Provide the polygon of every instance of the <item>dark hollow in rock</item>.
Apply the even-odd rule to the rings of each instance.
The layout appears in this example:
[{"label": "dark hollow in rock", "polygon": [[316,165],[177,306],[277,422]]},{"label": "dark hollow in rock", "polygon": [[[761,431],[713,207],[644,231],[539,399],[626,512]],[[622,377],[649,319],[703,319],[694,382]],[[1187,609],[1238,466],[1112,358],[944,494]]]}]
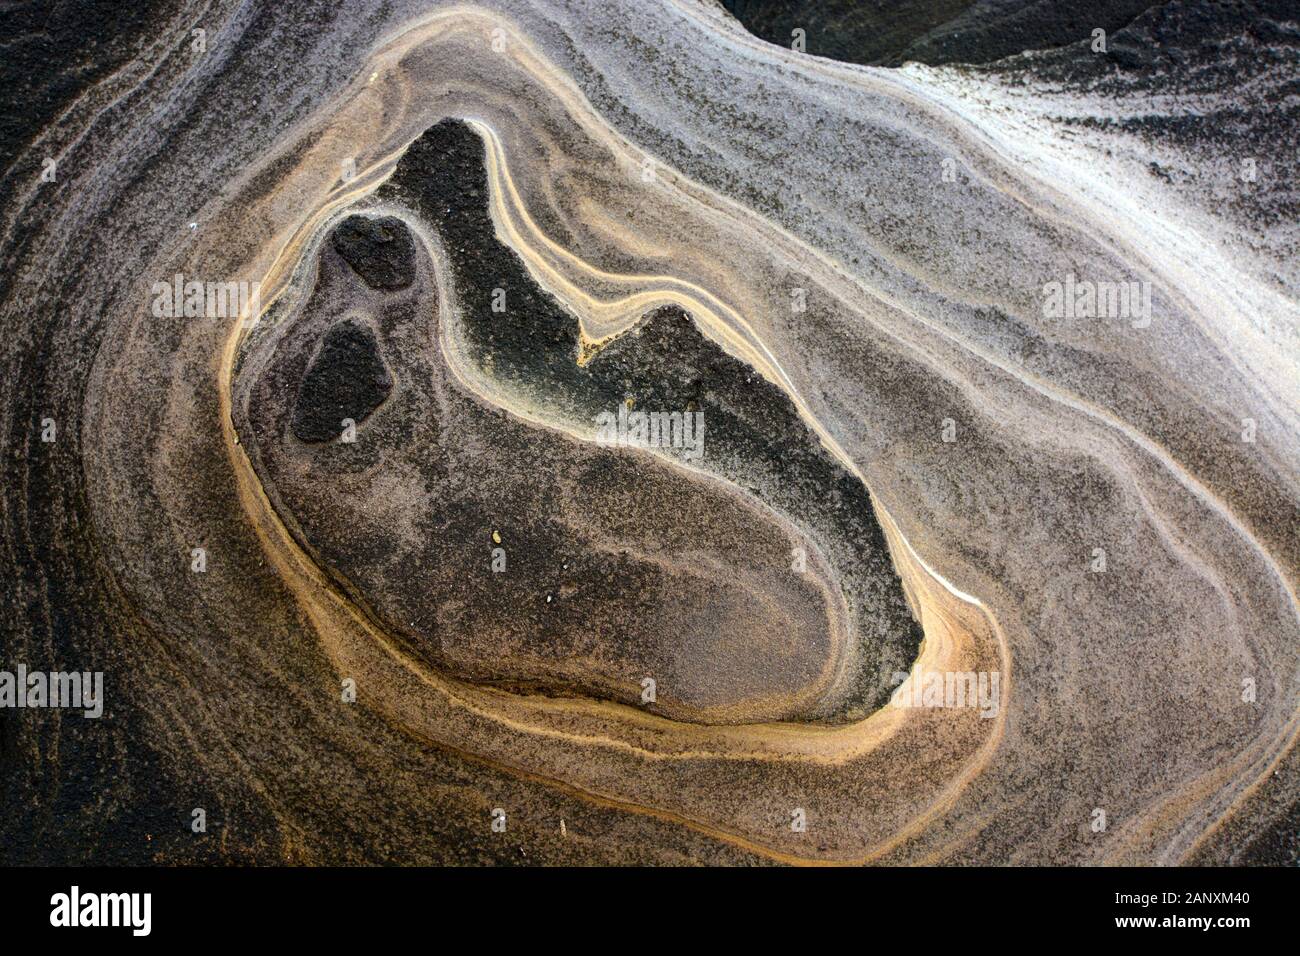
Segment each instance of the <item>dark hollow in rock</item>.
[{"label": "dark hollow in rock", "polygon": [[371,288],[389,291],[403,289],[410,285],[414,276],[414,241],[404,223],[392,217],[369,218],[362,216],[351,216],[336,227],[331,236],[331,245]]},{"label": "dark hollow in rock", "polygon": [[295,406],[292,427],[294,435],[303,442],[318,443],[333,440],[342,434],[344,418],[361,423],[388,397],[392,387],[392,380],[381,358],[375,337],[369,329],[352,321],[344,321],[331,328],[326,334],[319,353],[304,377]]}]

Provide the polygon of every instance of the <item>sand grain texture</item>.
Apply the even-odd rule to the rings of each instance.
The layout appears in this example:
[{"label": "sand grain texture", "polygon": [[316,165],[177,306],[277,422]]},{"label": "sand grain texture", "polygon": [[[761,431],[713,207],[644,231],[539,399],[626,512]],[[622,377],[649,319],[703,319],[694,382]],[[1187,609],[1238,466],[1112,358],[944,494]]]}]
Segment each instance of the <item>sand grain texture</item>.
[{"label": "sand grain texture", "polygon": [[[42,127],[11,123],[0,231],[5,478],[3,666],[105,671],[107,710],[99,722],[61,711],[0,711],[0,855],[6,862],[583,863],[1237,863],[1294,860],[1300,552],[1300,350],[1297,346],[1295,158],[1294,143],[1297,25],[1266,4],[1211,22],[1186,3],[1146,12],[1117,34],[1117,50],[1147,37],[1175,57],[1090,59],[1086,41],[979,66],[867,68],[765,44],[712,3],[389,3],[159,5],[146,25],[126,23],[80,89],[49,84]],[[598,446],[592,415],[630,400],[638,407],[705,411],[705,457]],[[1151,322],[1045,318],[1043,288],[1066,276],[1149,285]],[[898,671],[1000,673],[998,712],[887,706]],[[257,312],[237,318],[155,316],[151,287],[175,276],[261,284]],[[1254,63],[1247,95],[1224,63]],[[209,833],[188,831],[194,806],[208,808]],[[1191,117],[1224,117],[1221,140]],[[651,706],[639,697],[648,673],[661,689]],[[490,831],[492,808],[508,811],[507,833]],[[57,180],[40,181],[43,158],[57,157]],[[498,544],[510,570],[489,569]]]}]

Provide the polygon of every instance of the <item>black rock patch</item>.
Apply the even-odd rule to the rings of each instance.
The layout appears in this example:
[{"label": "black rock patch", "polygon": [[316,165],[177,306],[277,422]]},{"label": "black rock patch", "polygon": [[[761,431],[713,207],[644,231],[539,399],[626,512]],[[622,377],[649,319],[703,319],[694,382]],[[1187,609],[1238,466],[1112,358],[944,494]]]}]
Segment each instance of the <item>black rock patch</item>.
[{"label": "black rock patch", "polygon": [[388,397],[392,387],[392,380],[379,353],[378,343],[370,329],[351,321],[344,321],[331,328],[326,334],[319,353],[304,377],[295,406],[292,427],[294,435],[303,442],[318,443],[332,440],[342,435],[344,418],[360,424]]},{"label": "black rock patch", "polygon": [[338,225],[331,234],[331,245],[370,288],[388,291],[403,289],[411,284],[415,276],[413,238],[405,224],[392,217],[371,218],[362,216],[351,216]]}]

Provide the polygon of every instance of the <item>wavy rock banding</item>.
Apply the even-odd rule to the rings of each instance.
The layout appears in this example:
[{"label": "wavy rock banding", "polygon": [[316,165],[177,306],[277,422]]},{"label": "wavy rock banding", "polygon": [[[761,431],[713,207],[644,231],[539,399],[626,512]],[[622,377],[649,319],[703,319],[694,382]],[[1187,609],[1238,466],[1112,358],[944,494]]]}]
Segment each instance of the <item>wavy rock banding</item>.
[{"label": "wavy rock banding", "polygon": [[[859,67],[764,44],[714,5],[537,2],[346,9],[308,31],[301,12],[214,6],[203,53],[180,43],[183,9],[129,61],[65,104],[8,168],[3,226],[6,477],[6,663],[105,671],[105,718],[2,711],[6,859],[157,861],[503,862],[1075,863],[1249,862],[1284,859],[1296,801],[1300,459],[1292,155],[1218,156],[1165,87],[1194,71],[1201,106],[1227,110],[1233,95],[1195,55],[1171,59],[1165,79],[1121,59],[1099,76],[1081,44],[979,67]],[[703,455],[601,444],[595,416],[621,408],[704,414]],[[1266,6],[1206,58],[1258,53],[1257,88],[1279,91],[1296,60],[1296,29]],[[1120,320],[1049,314],[1044,291],[1066,281],[1139,287],[1150,310]],[[257,289],[236,314],[160,315],[153,289],[177,276]],[[998,675],[986,707],[926,703],[932,674]],[[1117,50],[1154,30],[1178,50],[1182,4],[1126,27]],[[184,824],[196,804],[221,821],[220,838],[195,842]],[[1229,142],[1276,135],[1295,118],[1286,104]],[[508,839],[489,828],[494,807],[508,808]]]}]

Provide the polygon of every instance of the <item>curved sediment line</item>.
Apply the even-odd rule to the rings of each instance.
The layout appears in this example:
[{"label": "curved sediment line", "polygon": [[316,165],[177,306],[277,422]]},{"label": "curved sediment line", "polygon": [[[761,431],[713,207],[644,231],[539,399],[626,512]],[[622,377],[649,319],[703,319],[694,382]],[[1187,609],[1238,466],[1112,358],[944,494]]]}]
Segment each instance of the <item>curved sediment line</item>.
[{"label": "curved sediment line", "polygon": [[[799,396],[797,387],[752,327],[742,321],[735,309],[692,281],[604,272],[548,238],[543,228],[533,220],[505,165],[505,145],[489,122],[481,118],[473,121],[485,140],[491,174],[489,178],[492,207],[500,238],[519,253],[537,280],[570,307],[590,329],[600,330],[591,339],[595,347],[632,325],[646,308],[667,303],[678,304],[693,316],[704,332],[733,354],[743,358],[790,395],[803,418],[815,429],[832,453],[866,484],[866,479],[849,454],[842,449]],[[1288,593],[1294,610],[1295,598],[1281,569],[1273,562],[1270,554],[1246,529],[1227,506],[1174,461],[1168,452],[1128,425],[1082,399],[1063,394],[1045,383],[1019,373],[977,346],[905,308],[904,302],[892,301],[884,290],[868,289],[852,281],[827,260],[823,282],[847,281],[855,292],[864,293],[905,314],[932,332],[1035,390],[1052,402],[1082,413],[1121,434],[1157,462],[1171,476],[1215,510],[1268,565]],[[498,694],[486,694],[478,712],[518,733],[553,733],[552,739],[578,741],[590,745],[598,739],[604,746],[628,746],[639,758],[708,759],[723,756],[733,760],[801,758],[764,752],[694,749],[663,754],[652,748],[641,749],[608,735],[593,737],[566,731],[555,731],[501,717],[502,697]],[[670,731],[660,720],[634,711],[623,713],[614,705],[531,700],[528,706],[547,718],[615,719],[662,733]],[[827,758],[827,738],[850,737],[859,731],[829,731],[787,727],[749,727],[735,744],[771,733],[785,749],[805,735],[818,744],[805,759],[823,760],[839,766],[854,755],[854,748]],[[920,558],[876,499],[882,523],[886,524],[900,574],[908,569],[900,554],[916,564],[911,573],[922,573],[950,596],[972,604],[988,614],[983,604],[948,581]],[[979,769],[998,744],[1006,711],[998,719],[998,732],[985,742],[982,758],[960,777],[943,806],[951,806],[961,788]],[[611,285],[629,285],[640,290],[612,300],[599,300],[593,290]],[[356,189],[330,205],[333,210],[341,209],[375,187],[377,180],[369,180],[365,189]],[[938,810],[922,816],[913,827],[901,829],[891,847],[920,829]],[[1010,675],[1010,651],[1003,638],[999,642],[1002,671]],[[1295,732],[1293,724],[1273,741],[1272,748],[1287,747]],[[863,318],[897,341],[896,332],[865,312]],[[804,247],[797,258],[805,263],[822,260],[819,252]],[[568,276],[546,260],[563,260],[579,277]],[[451,698],[450,685],[433,677],[432,683]],[[616,151],[621,147],[606,130],[606,144]],[[579,104],[568,100],[565,111],[571,115]],[[299,590],[299,599],[311,602],[309,590]],[[868,859],[886,851],[880,849],[854,859]],[[871,749],[859,738],[860,754]],[[408,32],[402,41],[409,46],[414,40]],[[772,230],[761,222],[758,226],[770,234]],[[780,236],[785,244],[792,244],[789,236]],[[318,224],[324,221],[320,214],[313,221]],[[671,727],[671,733],[677,734],[682,728]],[[545,73],[534,77],[545,81]],[[461,705],[475,707],[461,699]],[[520,36],[511,37],[522,45]],[[308,228],[300,236],[312,234]]]},{"label": "curved sediment line", "polygon": [[[1297,313],[1285,294],[1266,289],[1267,255],[1237,276],[1212,223],[1200,233],[1153,183],[1124,181],[1121,163],[1065,152],[1049,94],[1028,88],[1022,101],[977,72],[849,68],[759,43],[702,3],[566,5],[534,0],[500,13],[485,4],[384,9],[344,42],[330,78],[292,98],[272,82],[267,103],[225,122],[148,123],[243,91],[227,57],[160,64],[140,92],[149,114],[117,131],[95,115],[67,149],[108,157],[51,191],[46,224],[3,220],[16,293],[74,314],[11,340],[17,378],[55,381],[60,447],[20,446],[6,549],[42,566],[13,586],[42,653],[65,650],[54,602],[81,591],[39,549],[51,526],[75,546],[84,527],[133,631],[86,642],[114,659],[153,727],[183,716],[168,758],[195,771],[166,778],[168,791],[246,776],[234,818],[279,829],[272,853],[309,858],[341,832],[339,859],[389,852],[387,834],[348,803],[326,810],[302,796],[344,776],[379,809],[426,819],[451,806],[468,827],[491,787],[511,786],[512,834],[550,833],[563,793],[622,814],[583,810],[608,830],[582,848],[637,860],[646,833],[658,858],[737,858],[730,847],[785,863],[1168,863],[1230,844],[1268,809],[1295,806],[1295,777],[1272,779],[1300,736],[1294,677],[1300,670],[1295,416],[1281,375],[1295,359],[1234,336],[1256,306],[1268,321]],[[435,670],[389,617],[309,533],[249,424],[250,394],[293,394],[288,371],[256,393],[243,388],[297,323],[326,267],[331,229],[348,213],[395,216],[411,230],[423,279],[437,287],[436,335],[404,316],[399,344],[439,373],[439,392],[519,433],[549,431],[560,449],[592,440],[579,414],[547,404],[571,381],[558,374],[534,395],[518,369],[559,369],[565,362],[481,364],[470,327],[484,289],[467,287],[451,204],[499,241],[480,262],[535,281],[550,315],[578,320],[577,370],[609,373],[615,387],[644,348],[701,340],[761,396],[780,396],[781,419],[831,468],[827,509],[870,498],[903,593],[925,635],[900,701],[931,672],[998,672],[1002,681],[998,712],[889,706],[850,724],[688,722],[609,701],[512,692]],[[756,502],[772,533],[747,539],[775,549],[805,531],[819,568],[807,590],[761,590],[771,554],[730,553],[738,581],[757,620],[779,595],[830,595],[853,609],[876,606],[837,577],[836,561],[871,540],[850,523],[818,525],[765,492],[795,473],[777,454],[731,482],[677,462],[673,479]],[[1040,315],[1042,282],[1063,273],[1151,282],[1156,312],[1153,330],[1054,324]],[[260,310],[231,322],[162,321],[148,306],[151,281],[174,275],[261,282]],[[862,617],[810,645],[838,664],[798,655],[797,680],[746,683],[744,701],[782,702],[842,683]],[[478,189],[432,211],[399,175],[434,167],[449,148]],[[430,824],[430,834],[395,837],[393,859],[451,859],[461,850],[453,827]],[[444,117],[465,117],[482,140],[484,166],[463,163],[466,137],[421,137]],[[379,490],[408,488],[378,441],[345,464],[380,473]],[[47,396],[22,382],[3,413],[18,437]],[[949,190],[926,174],[946,156],[970,173]],[[214,558],[204,576],[177,562],[199,544]],[[395,494],[376,513],[401,523],[414,497]],[[1258,443],[1235,441],[1236,416],[1259,418]],[[338,677],[358,679],[358,706],[339,708]],[[420,309],[434,297],[342,298]],[[1087,149],[1125,144],[1113,131],[1089,130]],[[537,841],[539,859],[572,859],[573,850]],[[789,829],[794,807],[808,811],[809,833]],[[100,213],[106,249],[85,244]],[[271,12],[247,40],[276,36]],[[1061,107],[1087,118],[1087,92]],[[38,193],[15,188],[24,219]],[[1258,701],[1244,702],[1242,677],[1258,682]],[[627,549],[653,564],[656,541]],[[1107,811],[1109,830],[1089,827],[1094,808]],[[683,374],[700,396],[715,382]],[[212,706],[176,706],[202,693]]]}]

